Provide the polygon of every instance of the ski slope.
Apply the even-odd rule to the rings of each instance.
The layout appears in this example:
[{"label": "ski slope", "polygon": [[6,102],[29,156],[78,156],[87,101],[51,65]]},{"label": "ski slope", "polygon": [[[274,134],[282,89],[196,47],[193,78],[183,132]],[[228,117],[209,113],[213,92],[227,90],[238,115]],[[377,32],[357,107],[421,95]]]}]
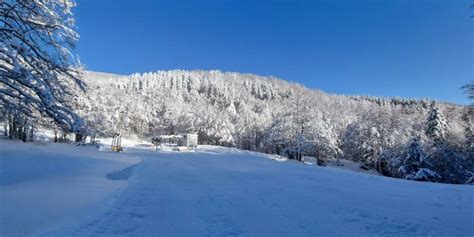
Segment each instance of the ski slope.
[{"label": "ski slope", "polygon": [[126,148],[124,153],[118,154],[103,149],[99,151],[92,147],[75,147],[70,145],[50,144],[42,146],[1,140],[0,145],[0,236],[7,236],[350,236],[472,236],[474,230],[473,219],[473,186],[424,183],[394,179],[327,167],[316,167],[290,161],[279,162],[266,155],[218,147],[202,146],[195,152],[156,152],[144,144],[135,143]]}]

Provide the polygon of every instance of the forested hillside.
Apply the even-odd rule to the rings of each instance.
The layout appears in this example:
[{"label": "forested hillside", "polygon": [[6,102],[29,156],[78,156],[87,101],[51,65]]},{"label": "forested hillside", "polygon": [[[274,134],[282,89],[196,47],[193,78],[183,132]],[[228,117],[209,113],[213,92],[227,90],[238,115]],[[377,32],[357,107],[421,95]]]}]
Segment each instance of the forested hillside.
[{"label": "forested hillside", "polygon": [[412,179],[457,183],[471,181],[473,167],[472,146],[472,119],[468,115],[468,107],[426,100],[417,100],[396,98],[390,99],[372,97],[332,95],[272,77],[217,71],[189,71],[175,70],[122,76],[100,73],[88,72],[83,76],[88,88],[86,93],[77,99],[76,106],[80,114],[85,117],[89,133],[101,136],[109,136],[116,131],[131,137],[147,138],[161,134],[198,133],[200,143],[229,146],[250,150],[283,155],[293,159],[302,160],[304,156],[315,156],[321,165],[328,159],[344,158],[364,162],[367,168],[373,168],[386,175]]}]

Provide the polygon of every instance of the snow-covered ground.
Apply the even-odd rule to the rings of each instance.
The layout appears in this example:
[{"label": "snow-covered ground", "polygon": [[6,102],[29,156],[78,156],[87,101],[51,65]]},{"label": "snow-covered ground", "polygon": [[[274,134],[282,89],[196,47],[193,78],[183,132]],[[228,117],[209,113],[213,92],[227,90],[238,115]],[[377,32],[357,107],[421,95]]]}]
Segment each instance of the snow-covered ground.
[{"label": "snow-covered ground", "polygon": [[126,142],[128,146],[123,153],[112,153],[105,147],[100,149],[62,144],[33,145],[1,139],[0,147],[0,236],[26,236],[30,235],[51,236],[470,236],[474,233],[473,212],[473,186],[426,183],[401,180],[327,167],[318,167],[292,162],[276,162],[283,160],[261,154],[220,147],[200,146],[197,151],[176,152],[170,151],[155,152],[150,145],[142,142]]},{"label": "snow-covered ground", "polygon": [[64,225],[87,221],[92,215],[106,209],[114,193],[127,183],[105,177],[113,175],[115,171],[121,170],[138,163],[142,160],[134,155],[99,152],[93,146],[79,147],[68,144],[42,144],[25,143],[0,139],[0,236],[29,236],[36,235],[43,231],[59,228]]}]

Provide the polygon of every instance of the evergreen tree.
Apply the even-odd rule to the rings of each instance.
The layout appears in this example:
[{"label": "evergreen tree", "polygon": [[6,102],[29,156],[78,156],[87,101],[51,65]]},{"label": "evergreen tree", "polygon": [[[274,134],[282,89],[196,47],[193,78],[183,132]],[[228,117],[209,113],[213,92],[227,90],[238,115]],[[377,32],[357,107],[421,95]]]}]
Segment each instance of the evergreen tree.
[{"label": "evergreen tree", "polygon": [[401,166],[399,167],[398,171],[401,177],[405,179],[423,181],[428,181],[432,182],[438,180],[439,176],[436,172],[432,171],[429,167],[431,165],[427,162],[427,158],[424,152],[421,144],[418,138],[414,138],[409,144],[407,148],[406,155]]},{"label": "evergreen tree", "polygon": [[430,112],[427,121],[425,125],[425,132],[427,136],[435,141],[440,141],[444,139],[446,135],[447,126],[446,121],[443,115],[439,110],[437,107],[433,107]]}]

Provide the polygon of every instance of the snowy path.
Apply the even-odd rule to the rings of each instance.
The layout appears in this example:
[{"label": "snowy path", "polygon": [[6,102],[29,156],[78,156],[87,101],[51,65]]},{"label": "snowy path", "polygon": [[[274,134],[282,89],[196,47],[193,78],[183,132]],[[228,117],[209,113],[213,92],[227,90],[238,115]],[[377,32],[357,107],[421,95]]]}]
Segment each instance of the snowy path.
[{"label": "snowy path", "polygon": [[126,151],[142,158],[144,162],[133,170],[134,174],[126,188],[116,195],[111,206],[93,220],[65,227],[46,236],[234,236],[473,236],[473,186],[432,184],[404,181],[328,168],[321,168],[286,162],[277,162],[230,149],[206,147],[201,152],[159,153],[136,149]]}]

